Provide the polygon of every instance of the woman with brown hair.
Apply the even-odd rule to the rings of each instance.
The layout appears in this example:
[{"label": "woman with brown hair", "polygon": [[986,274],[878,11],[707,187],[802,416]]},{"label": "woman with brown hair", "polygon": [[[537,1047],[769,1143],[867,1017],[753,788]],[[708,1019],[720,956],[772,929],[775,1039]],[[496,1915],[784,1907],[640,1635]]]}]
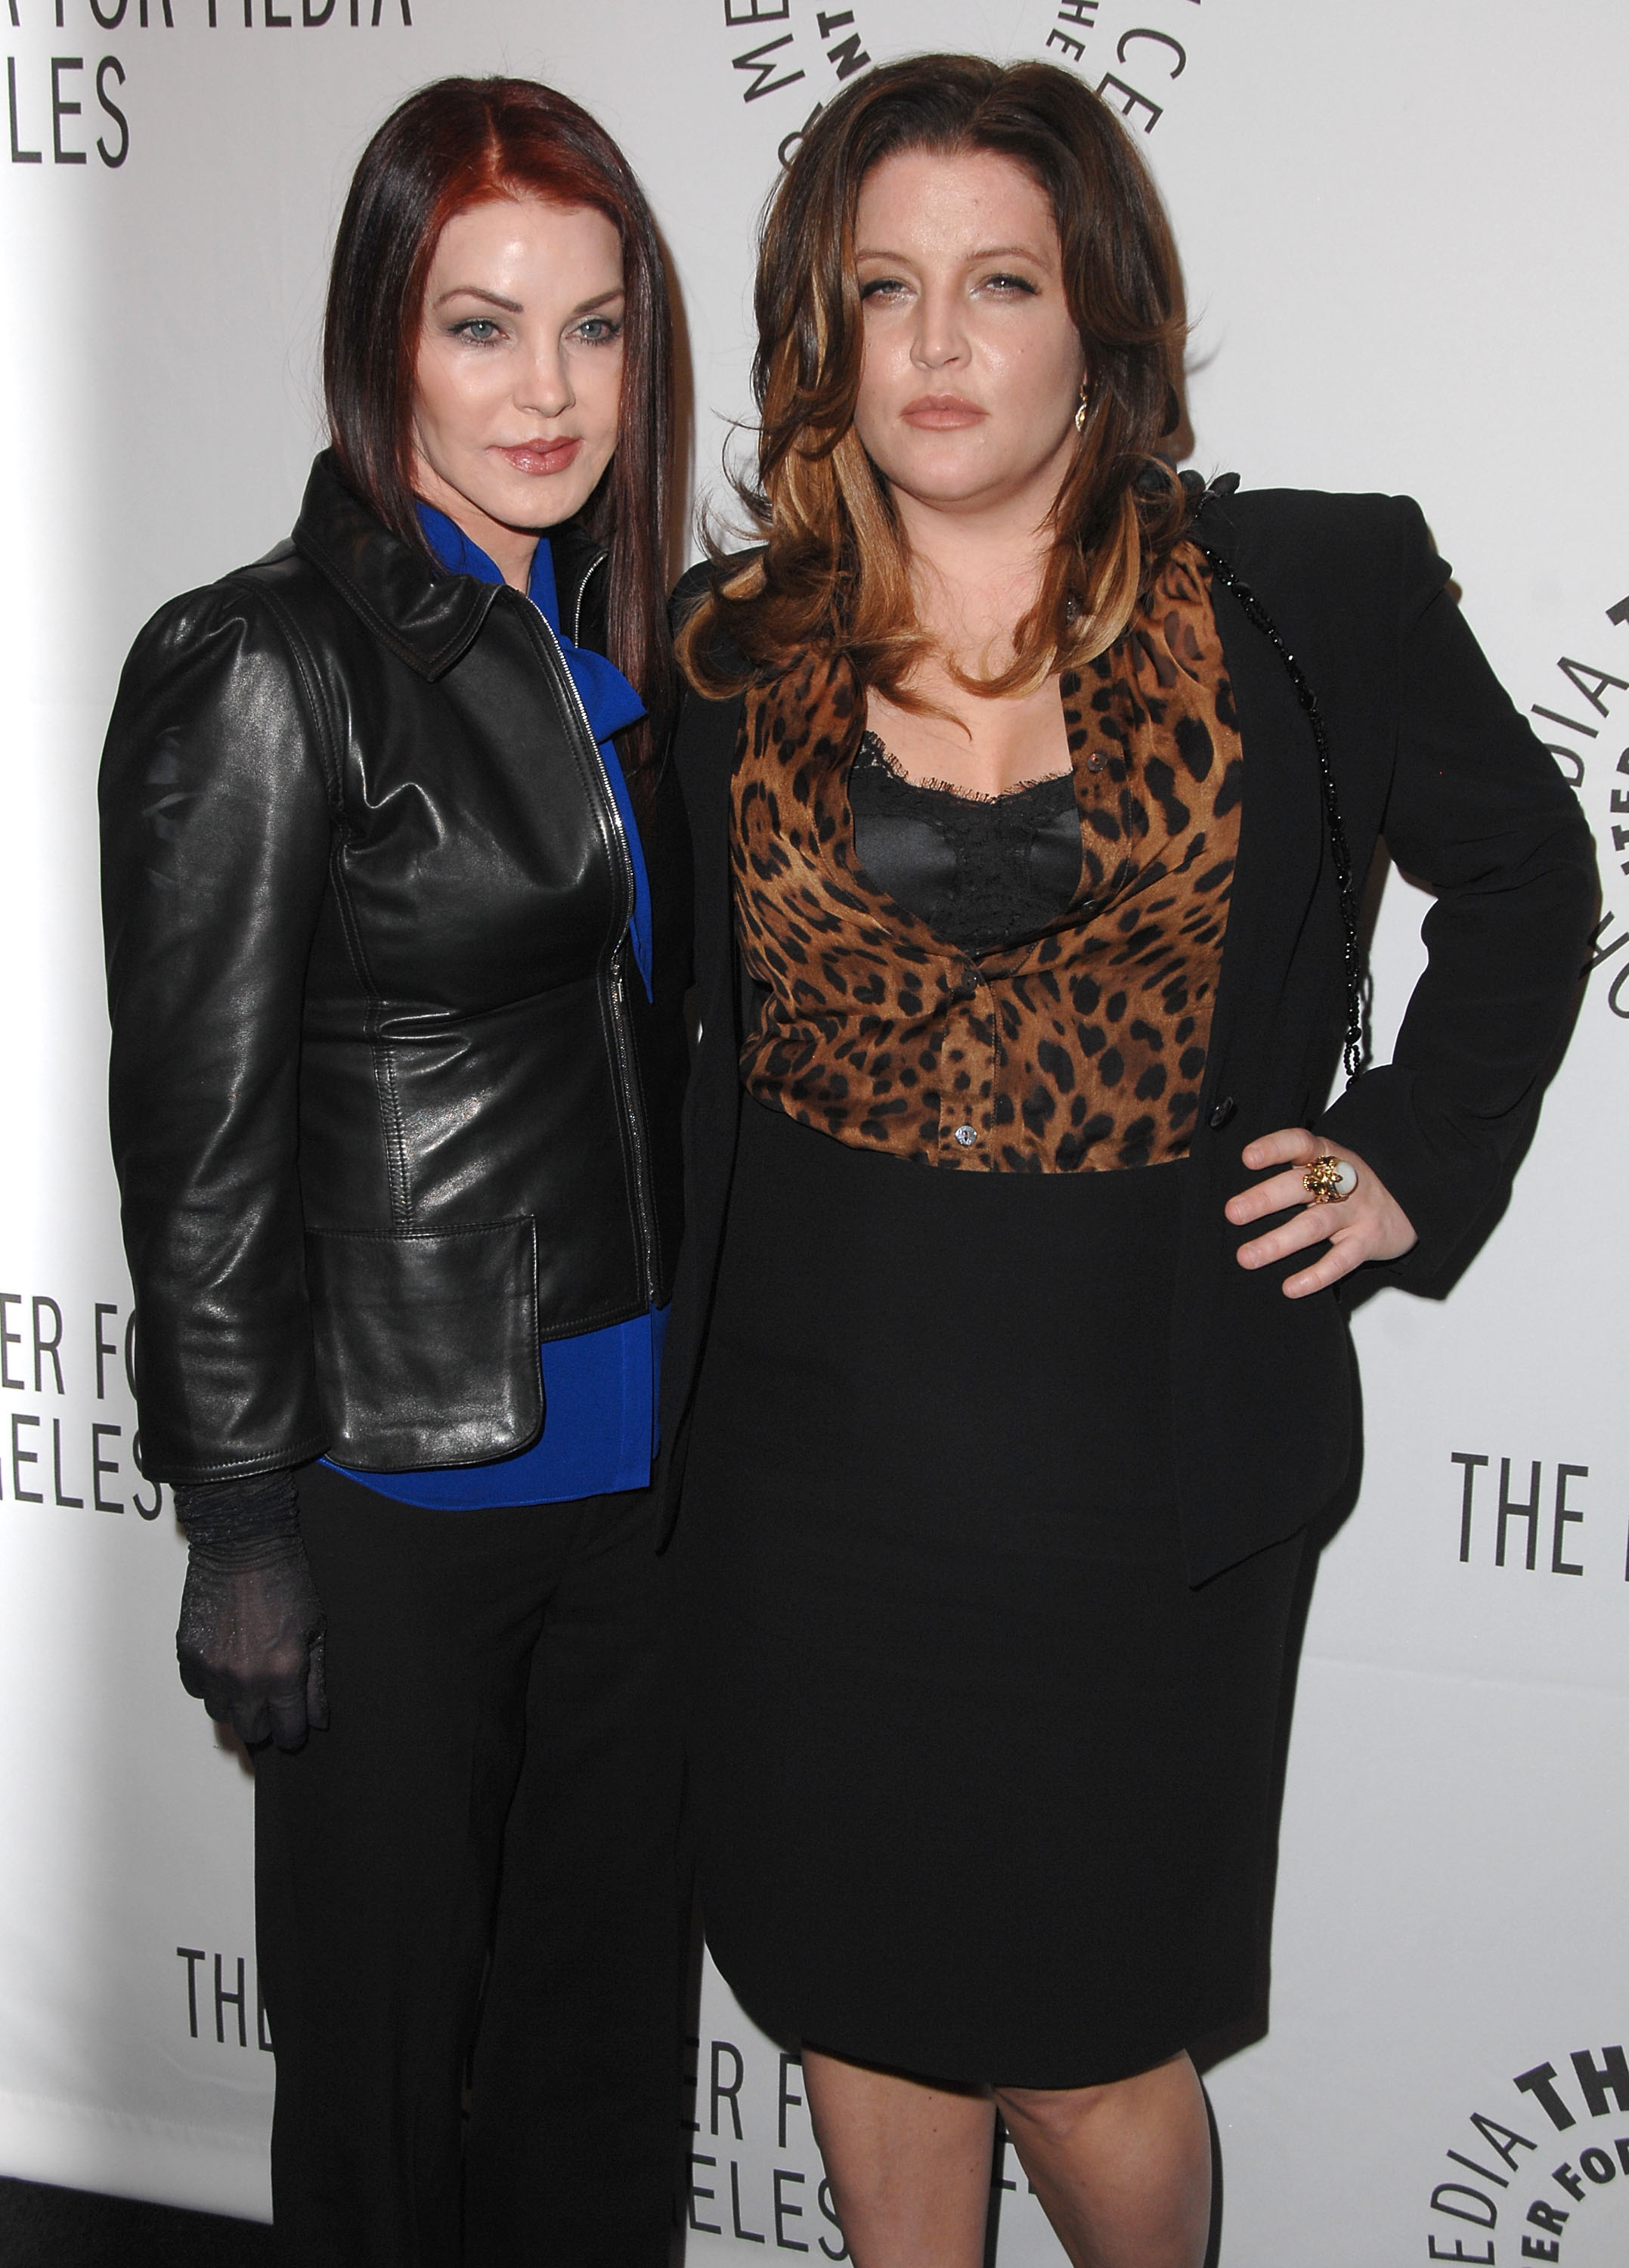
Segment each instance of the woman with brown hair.
[{"label": "woman with brown hair", "polygon": [[[1338,1290],[1360,1267],[1420,1284],[1438,1273],[1496,1197],[1557,1046],[1585,946],[1593,862],[1573,798],[1488,673],[1412,503],[1204,487],[1168,462],[1183,335],[1176,255],[1152,186],[1120,122],[1067,72],[933,55],[873,71],[822,113],[771,201],[758,270],[759,550],[696,571],[679,652],[690,682],[674,751],[695,839],[702,1046],[691,1075],[686,1243],[664,1383],[664,1432],[695,1634],[695,1773],[705,1923],[717,1959],[750,2013],[802,2051],[809,2104],[855,2268],[977,2268],[997,2110],[1072,2261],[1087,2268],[1199,2268],[1210,2226],[1211,2150],[1191,2049],[1258,2007],[1275,1742],[1305,1526],[1345,1484],[1355,1452],[1349,1344]],[[1357,895],[1382,827],[1396,858],[1434,890],[1429,954],[1389,1066],[1365,1070]]]},{"label": "woman with brown hair", "polygon": [[668,1602],[650,1487],[655,1385],[680,1226],[678,1131],[689,964],[689,851],[664,754],[674,681],[665,614],[672,365],[663,263],[648,206],[620,151],[578,105],[534,83],[449,79],[416,93],[379,129],[357,169],[335,243],[324,349],[331,446],[315,463],[291,542],[160,611],[133,649],[111,726],[102,780],[114,1140],[139,1324],[138,1391],[144,1470],[172,1483],[190,1550],[178,1640],[183,1683],[254,1749],[259,1970],[278,2067],[271,2171],[280,2257],[304,2268],[495,2268],[550,2255],[610,2268],[667,2263],[671,2231],[685,1915]]}]

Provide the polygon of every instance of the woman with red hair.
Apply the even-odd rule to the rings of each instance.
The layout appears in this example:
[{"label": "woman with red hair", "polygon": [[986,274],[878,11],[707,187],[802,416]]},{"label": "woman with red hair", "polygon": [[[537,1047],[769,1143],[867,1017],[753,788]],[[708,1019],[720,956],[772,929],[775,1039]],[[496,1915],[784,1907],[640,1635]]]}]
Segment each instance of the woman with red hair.
[{"label": "woman with red hair", "polygon": [[677,1241],[689,854],[663,759],[674,684],[663,607],[671,419],[671,337],[661,254],[644,195],[615,144],[579,107],[534,83],[445,80],[404,102],[364,153],[338,230],[324,342],[329,433],[289,543],[159,611],[127,664],[103,764],[104,889],[113,1031],[112,1126],[139,1323],[138,1388],[144,1469],[172,1483],[190,1550],[178,1641],[183,1683],[255,1752],[259,1971],[278,2063],[272,2191],[283,2257],[304,2268],[439,2268],[533,2258],[541,2232],[574,2268],[666,2262],[671,2226],[684,1918],[667,1595],[649,1487],[658,1366]]}]

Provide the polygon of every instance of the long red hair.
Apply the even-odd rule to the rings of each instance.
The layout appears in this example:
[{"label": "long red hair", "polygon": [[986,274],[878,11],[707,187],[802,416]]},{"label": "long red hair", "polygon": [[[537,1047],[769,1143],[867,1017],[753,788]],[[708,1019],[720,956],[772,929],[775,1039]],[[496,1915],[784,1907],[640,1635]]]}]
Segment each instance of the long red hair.
[{"label": "long red hair", "polygon": [[572,99],[537,82],[496,77],[440,79],[408,98],[372,136],[352,180],[335,242],[324,329],[324,387],[332,447],[343,476],[392,532],[419,551],[428,550],[415,510],[412,434],[416,360],[427,277],[442,230],[456,214],[489,200],[529,195],[604,213],[622,238],[627,304],[619,442],[608,469],[579,518],[585,531],[608,548],[609,657],[641,693],[649,718],[627,736],[633,762],[646,763],[662,748],[676,690],[665,608],[674,478],[673,340],[665,261],[648,203],[624,156],[604,129]]}]

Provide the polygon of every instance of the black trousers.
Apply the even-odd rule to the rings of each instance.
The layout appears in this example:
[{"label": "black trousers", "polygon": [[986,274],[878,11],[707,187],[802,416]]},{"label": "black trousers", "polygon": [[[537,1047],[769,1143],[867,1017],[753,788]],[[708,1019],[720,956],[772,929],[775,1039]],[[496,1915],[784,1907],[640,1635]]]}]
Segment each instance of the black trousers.
[{"label": "black trousers", "polygon": [[290,1756],[268,1748],[256,1759],[256,1887],[260,1972],[277,2066],[271,2176],[279,2257],[296,2268],[665,2268],[669,2251],[679,2115],[681,2003],[689,1893],[680,1847],[681,1758],[667,1563],[655,1556],[652,1501],[645,1492],[512,1509],[432,1513],[388,1500],[319,1464],[300,1475],[301,1525],[325,1609],[331,1726]]}]

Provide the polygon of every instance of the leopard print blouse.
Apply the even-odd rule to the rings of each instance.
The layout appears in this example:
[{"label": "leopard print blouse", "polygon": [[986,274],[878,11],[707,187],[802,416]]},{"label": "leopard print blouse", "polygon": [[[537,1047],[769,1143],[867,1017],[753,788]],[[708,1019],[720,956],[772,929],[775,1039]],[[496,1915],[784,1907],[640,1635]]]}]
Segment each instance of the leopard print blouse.
[{"label": "leopard print blouse", "polygon": [[847,660],[814,658],[748,695],[731,791],[736,921],[745,966],[760,990],[741,1057],[744,1085],[756,1099],[849,1145],[955,1170],[1081,1171],[1144,1166],[1185,1155],[1195,1118],[1225,936],[1241,813],[1243,758],[1202,554],[1184,542],[1170,555],[1124,636],[1083,674],[1065,674],[1060,682],[1082,830],[1082,879],[1070,908],[1036,936],[970,958],[873,885],[856,858],[846,781],[865,725],[865,694]]}]

